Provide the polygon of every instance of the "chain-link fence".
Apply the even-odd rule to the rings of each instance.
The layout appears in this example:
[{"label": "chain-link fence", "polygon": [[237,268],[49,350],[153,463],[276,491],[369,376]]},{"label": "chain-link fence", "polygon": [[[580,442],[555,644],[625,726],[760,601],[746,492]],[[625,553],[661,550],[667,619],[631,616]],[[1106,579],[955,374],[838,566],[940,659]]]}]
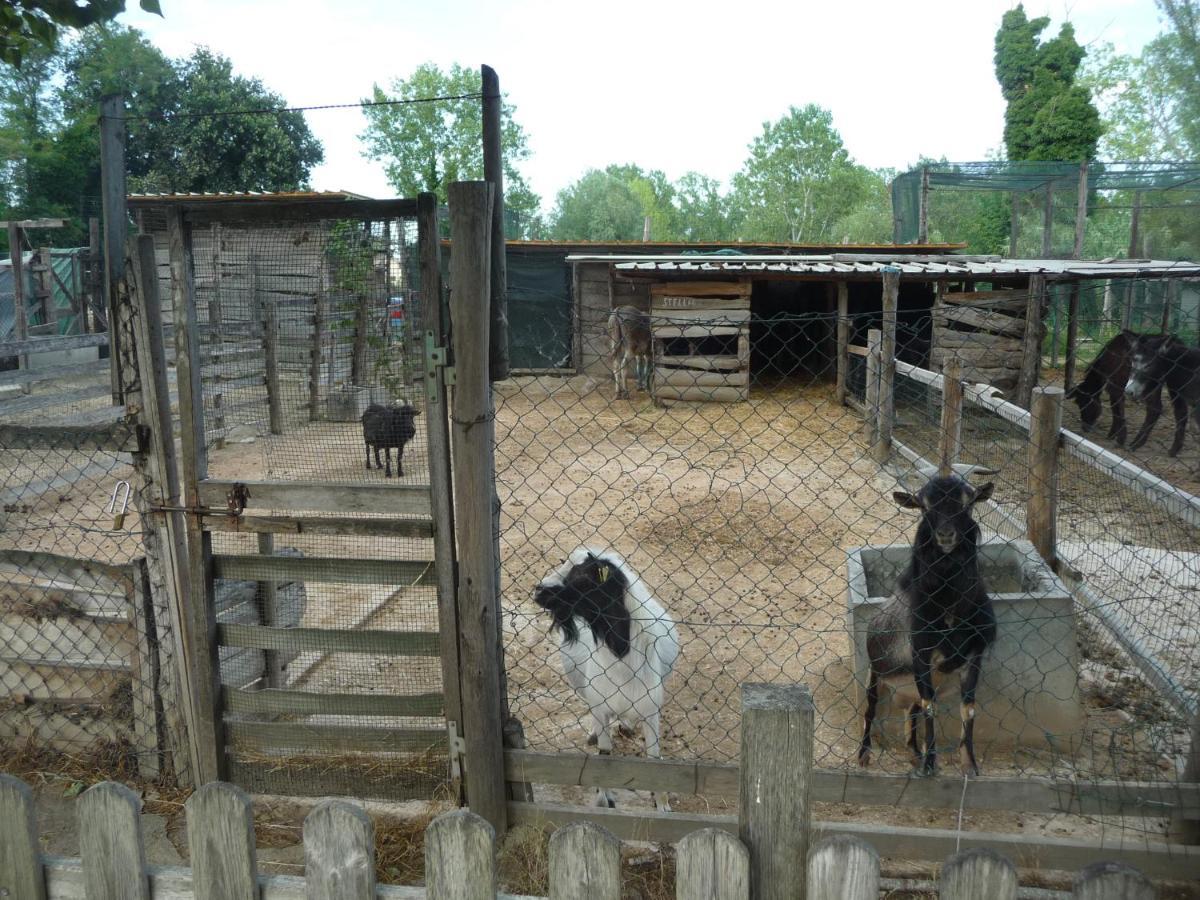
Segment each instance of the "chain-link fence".
[{"label": "chain-link fence", "polygon": [[[867,641],[872,617],[892,593],[911,554],[920,513],[899,508],[892,492],[919,490],[937,466],[941,393],[927,383],[898,374],[895,384],[895,445],[885,466],[871,458],[860,413],[835,403],[836,316],[805,314],[746,320],[748,392],[732,402],[655,402],[653,393],[690,377],[697,390],[723,397],[716,374],[737,350],[705,337],[656,339],[653,389],[618,400],[611,374],[599,367],[577,376],[516,378],[497,386],[497,473],[502,511],[501,546],[509,700],[532,749],[584,752],[598,728],[588,711],[598,704],[635,730],[615,729],[616,752],[642,755],[652,737],[636,729],[648,695],[661,707],[661,755],[685,760],[736,761],[739,749],[738,685],[747,682],[803,682],[811,688],[816,706],[816,765],[833,769],[857,766],[871,653]],[[978,506],[981,570],[999,626],[983,659],[975,722],[976,750],[983,773],[1092,779],[1179,780],[1188,751],[1187,718],[1148,681],[1109,630],[1114,618],[1087,611],[1025,540],[1024,511],[1030,493],[1029,430],[970,402],[964,412],[960,462],[981,467],[968,481],[995,484],[993,499]],[[1102,602],[1114,609],[1195,701],[1194,582],[1200,571],[1198,535],[1143,495],[1062,451],[1058,521],[1061,554]],[[558,599],[539,590],[586,576],[581,546],[616,552],[674,622],[680,651],[662,688],[632,649],[626,667],[605,634],[620,611],[580,598],[575,609],[595,622],[578,647],[567,649],[551,614]],[[873,767],[895,774],[911,770],[906,716],[917,695],[911,674],[902,674],[882,693]],[[936,745],[950,769],[960,740],[958,670],[939,685]],[[897,356],[927,364],[932,322],[908,314]],[[634,599],[628,627],[632,635],[658,633],[651,646],[674,641]],[[865,401],[865,358],[850,352],[845,377],[851,404]],[[851,324],[851,341],[879,320],[877,312]],[[597,330],[582,336],[604,354],[608,336]],[[729,322],[697,320],[717,332]]]}]

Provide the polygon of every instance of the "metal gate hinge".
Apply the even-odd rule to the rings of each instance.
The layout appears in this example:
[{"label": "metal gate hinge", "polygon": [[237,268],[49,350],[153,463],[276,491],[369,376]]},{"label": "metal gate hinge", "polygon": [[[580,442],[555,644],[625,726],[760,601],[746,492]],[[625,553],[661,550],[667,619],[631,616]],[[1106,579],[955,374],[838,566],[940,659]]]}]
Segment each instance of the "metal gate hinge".
[{"label": "metal gate hinge", "polygon": [[448,720],[447,724],[449,745],[449,756],[452,778],[462,778],[461,764],[466,755],[466,747],[465,740],[458,733],[458,728],[456,720]]},{"label": "metal gate hinge", "polygon": [[427,399],[431,403],[438,402],[437,390],[439,381],[448,386],[455,385],[455,368],[447,365],[448,351],[446,347],[438,345],[433,331],[426,331],[425,336],[425,375]]}]

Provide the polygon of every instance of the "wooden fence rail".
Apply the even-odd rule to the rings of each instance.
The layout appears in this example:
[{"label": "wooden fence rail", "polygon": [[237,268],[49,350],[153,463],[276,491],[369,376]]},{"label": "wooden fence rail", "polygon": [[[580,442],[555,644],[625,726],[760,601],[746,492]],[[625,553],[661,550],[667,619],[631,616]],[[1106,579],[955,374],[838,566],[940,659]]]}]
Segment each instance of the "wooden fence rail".
[{"label": "wooden fence rail", "polygon": [[[141,800],[130,788],[111,782],[96,784],[77,800],[81,858],[67,859],[40,856],[33,792],[22,780],[0,774],[0,889],[23,900],[148,900],[156,898],[231,900],[340,900],[509,898],[497,892],[496,835],[488,821],[464,809],[437,816],[425,830],[425,888],[376,884],[374,826],[358,805],[334,800],[322,802],[309,813],[303,825],[304,877],[259,874],[251,799],[239,787],[212,781],[192,794],[185,805],[191,868],[148,866],[140,824]],[[814,900],[877,900],[881,885],[879,855],[869,843],[854,835],[828,836],[810,847],[795,875],[751,892],[752,850],[737,837],[717,828],[692,832],[677,843],[675,896],[681,900],[739,900],[769,896]],[[588,822],[576,822],[558,830],[548,842],[548,897],[617,900],[621,895],[621,843],[609,830]],[[1017,897],[1017,869],[1010,860],[990,850],[976,848],[953,854],[945,861],[937,886],[938,896],[950,900],[985,897],[1003,900]],[[1078,898],[1154,898],[1155,886],[1136,868],[1102,861],[1086,866],[1076,876],[1071,896]],[[785,854],[777,854],[776,864],[791,865]],[[759,846],[761,855],[771,855],[772,848]]]}]

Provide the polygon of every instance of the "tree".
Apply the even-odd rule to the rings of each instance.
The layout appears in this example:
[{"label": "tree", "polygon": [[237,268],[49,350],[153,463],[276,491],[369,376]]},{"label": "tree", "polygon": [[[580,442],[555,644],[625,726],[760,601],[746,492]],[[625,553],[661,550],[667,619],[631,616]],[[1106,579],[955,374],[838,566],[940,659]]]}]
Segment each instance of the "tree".
[{"label": "tree", "polygon": [[[483,178],[482,119],[480,100],[480,73],[453,63],[445,73],[433,62],[418,66],[408,78],[393,80],[390,94],[375,84],[367,103],[390,104],[364,107],[368,125],[361,137],[367,158],[383,162],[388,181],[401,196],[413,196],[424,191],[434,192],[445,203],[448,185],[454,181]],[[504,166],[505,209],[514,222],[533,222],[540,202],[514,164],[529,157],[526,135],[514,117],[514,107],[505,100],[502,111],[501,144]]]},{"label": "tree", "polygon": [[[56,47],[59,29],[65,27],[80,29],[97,23],[110,21],[125,10],[127,0],[8,0],[0,5],[0,61],[20,69],[26,53],[36,47],[52,50]],[[159,0],[140,0],[139,5],[145,11],[162,15]]]},{"label": "tree", "polygon": [[1008,157],[1014,160],[1063,160],[1078,161],[1094,158],[1101,131],[1099,116],[1086,85],[1074,83],[1085,52],[1076,42],[1071,24],[1065,22],[1056,38],[1042,42],[1040,36],[1050,22],[1047,16],[1028,20],[1022,5],[1004,13],[995,41],[995,72],[1006,103],[1004,138]]},{"label": "tree", "polygon": [[811,103],[803,108],[790,107],[788,113],[776,122],[763,123],[763,133],[750,144],[750,154],[741,171],[734,178],[734,203],[741,217],[739,235],[748,240],[770,240],[790,242],[833,242],[842,236],[836,234],[836,224],[870,194],[871,173],[851,160],[837,131],[833,128],[831,112]]},{"label": "tree", "polygon": [[608,170],[590,170],[574,183],[558,193],[555,208],[551,215],[550,234],[555,240],[633,241],[642,239],[644,225],[642,201],[627,181],[610,171],[620,167],[610,166]]},{"label": "tree", "polygon": [[720,191],[720,184],[717,180],[696,172],[687,172],[675,184],[675,193],[677,202],[680,239],[686,241],[728,241],[733,239],[735,224],[729,201]]}]

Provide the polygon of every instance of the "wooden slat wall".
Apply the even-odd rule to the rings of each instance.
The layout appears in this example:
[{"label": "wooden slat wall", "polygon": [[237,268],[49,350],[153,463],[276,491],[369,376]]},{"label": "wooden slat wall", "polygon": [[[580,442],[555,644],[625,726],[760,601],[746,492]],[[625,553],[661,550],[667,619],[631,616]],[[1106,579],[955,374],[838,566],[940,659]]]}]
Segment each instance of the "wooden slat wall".
[{"label": "wooden slat wall", "polygon": [[[697,401],[740,402],[748,400],[750,376],[749,329],[751,284],[747,281],[737,282],[677,282],[652,285],[650,313],[656,346],[653,391],[656,399]],[[736,339],[737,355],[699,356],[699,341],[711,337]],[[690,346],[686,355],[666,355],[667,340],[686,339]]]}]

